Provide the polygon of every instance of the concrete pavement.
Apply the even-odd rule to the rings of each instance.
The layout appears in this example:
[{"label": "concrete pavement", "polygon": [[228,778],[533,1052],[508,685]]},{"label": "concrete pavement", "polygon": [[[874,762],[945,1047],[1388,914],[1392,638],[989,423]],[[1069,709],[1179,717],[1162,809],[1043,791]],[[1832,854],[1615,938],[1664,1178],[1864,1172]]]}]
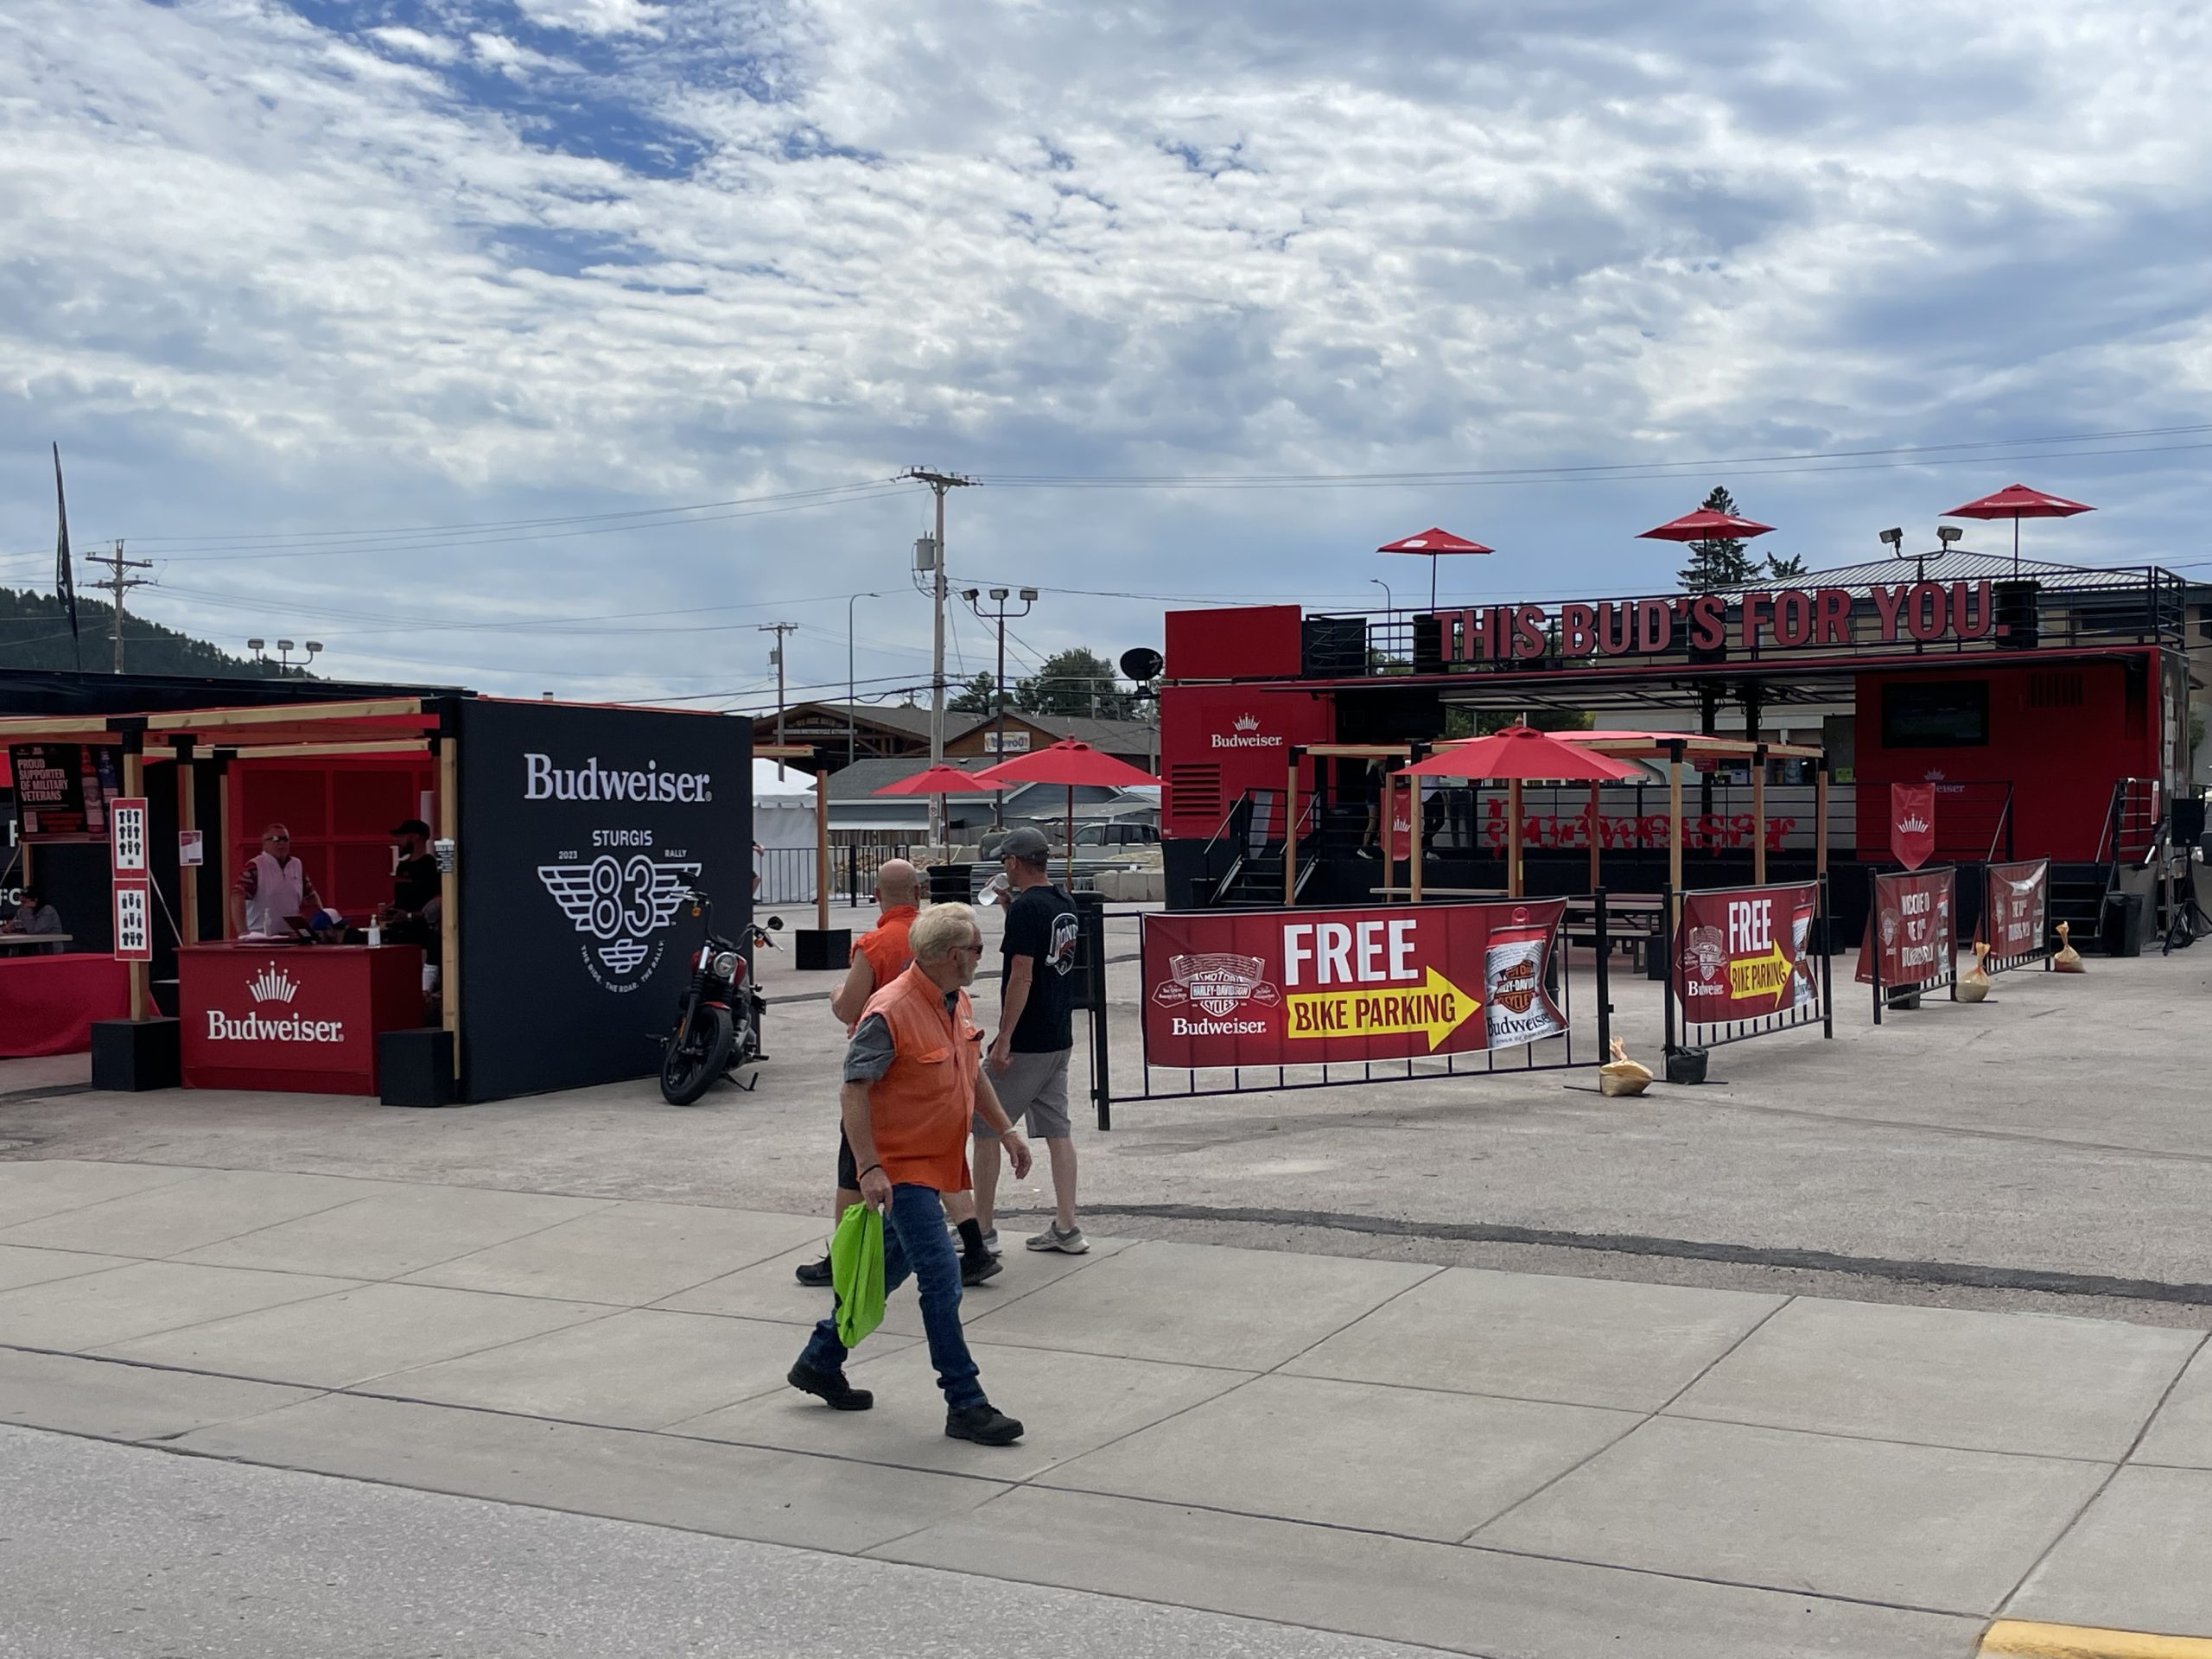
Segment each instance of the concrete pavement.
[{"label": "concrete pavement", "polygon": [[288,1173],[46,1159],[0,1166],[0,1421],[149,1449],[1109,1596],[1358,1637],[1492,1656],[1965,1656],[1993,1618],[2212,1634],[2212,1362],[2196,1330],[1105,1238],[1086,1259],[1010,1255],[1003,1276],[970,1294],[967,1311],[986,1386],[1032,1433],[1009,1452],[946,1440],[909,1295],[853,1367],[880,1402],[868,1414],[832,1414],[779,1381],[823,1300],[790,1279],[822,1232],[811,1217],[727,1208]]}]

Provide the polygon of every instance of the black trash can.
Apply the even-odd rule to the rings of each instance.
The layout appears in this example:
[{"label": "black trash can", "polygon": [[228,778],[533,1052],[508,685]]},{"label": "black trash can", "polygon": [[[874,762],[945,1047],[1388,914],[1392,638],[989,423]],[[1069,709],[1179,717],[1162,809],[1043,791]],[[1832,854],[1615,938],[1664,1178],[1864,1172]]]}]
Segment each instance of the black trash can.
[{"label": "black trash can", "polygon": [[970,902],[973,865],[963,863],[931,864],[928,867],[929,898],[931,903]]},{"label": "black trash can", "polygon": [[2149,909],[2145,894],[2120,893],[2107,894],[2101,917],[2099,947],[2104,956],[2114,957],[2137,957],[2142,954]]}]

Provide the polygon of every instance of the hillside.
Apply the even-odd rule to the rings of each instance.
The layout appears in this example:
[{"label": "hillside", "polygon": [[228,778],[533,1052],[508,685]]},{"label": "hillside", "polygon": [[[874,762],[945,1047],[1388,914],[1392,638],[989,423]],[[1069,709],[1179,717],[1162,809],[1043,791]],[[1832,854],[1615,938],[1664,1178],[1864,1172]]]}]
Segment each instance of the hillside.
[{"label": "hillside", "polygon": [[[73,655],[67,614],[51,594],[0,588],[0,668],[67,670],[79,664],[87,670],[103,671],[112,666],[111,609],[108,603],[79,594],[79,655]],[[282,670],[276,664],[230,654],[206,641],[126,613],[124,626],[125,666],[130,671],[153,674],[307,677],[301,669]]]}]

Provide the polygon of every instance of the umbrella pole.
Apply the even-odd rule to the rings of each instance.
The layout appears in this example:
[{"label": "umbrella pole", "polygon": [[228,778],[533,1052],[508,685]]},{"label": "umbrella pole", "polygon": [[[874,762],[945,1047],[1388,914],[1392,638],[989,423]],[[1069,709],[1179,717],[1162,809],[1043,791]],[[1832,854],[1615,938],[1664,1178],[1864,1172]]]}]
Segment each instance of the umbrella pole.
[{"label": "umbrella pole", "polygon": [[1432,570],[1431,611],[1433,614],[1437,606],[1439,556],[1433,553],[1431,556]]},{"label": "umbrella pole", "polygon": [[1755,753],[1753,762],[1752,789],[1756,830],[1753,855],[1755,884],[1764,885],[1767,879],[1767,764],[1764,746],[1760,746]]},{"label": "umbrella pole", "polygon": [[2020,518],[2016,514],[2013,520],[2015,528],[2014,544],[2014,575],[2017,580],[2019,575],[2019,535]]},{"label": "umbrella pole", "polygon": [[1589,844],[1589,876],[1592,893],[1595,893],[1600,884],[1599,783],[1594,779],[1590,783],[1587,812],[1587,831]]},{"label": "umbrella pole", "polygon": [[1068,890],[1071,895],[1075,887],[1074,867],[1074,845],[1072,805],[1072,785],[1067,790],[1066,818],[1066,874]]},{"label": "umbrella pole", "polygon": [[1522,897],[1522,786],[1520,779],[1509,779],[1508,814],[1509,817],[1508,893],[1510,898]]}]

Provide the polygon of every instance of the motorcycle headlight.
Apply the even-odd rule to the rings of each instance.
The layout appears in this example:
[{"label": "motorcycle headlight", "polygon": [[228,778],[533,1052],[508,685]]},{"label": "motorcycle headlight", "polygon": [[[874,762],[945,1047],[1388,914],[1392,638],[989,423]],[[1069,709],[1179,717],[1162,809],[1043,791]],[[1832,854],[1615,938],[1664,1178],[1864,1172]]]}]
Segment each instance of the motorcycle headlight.
[{"label": "motorcycle headlight", "polygon": [[713,960],[712,968],[715,976],[726,982],[734,980],[741,963],[740,956],[734,951],[724,951],[717,954]]}]

